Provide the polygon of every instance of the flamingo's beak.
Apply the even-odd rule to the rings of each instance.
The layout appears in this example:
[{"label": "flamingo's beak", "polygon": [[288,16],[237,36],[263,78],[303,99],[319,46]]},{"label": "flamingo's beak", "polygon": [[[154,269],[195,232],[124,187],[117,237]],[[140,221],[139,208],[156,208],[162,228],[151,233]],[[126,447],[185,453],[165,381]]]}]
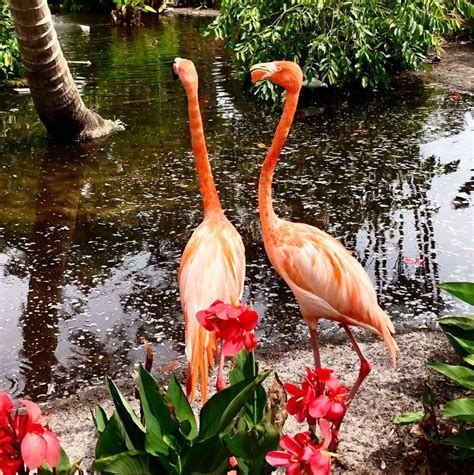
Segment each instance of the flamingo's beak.
[{"label": "flamingo's beak", "polygon": [[181,60],[181,58],[175,58],[174,62],[172,64],[172,71],[173,79],[175,80],[179,79],[178,69],[179,67],[179,63]]},{"label": "flamingo's beak", "polygon": [[279,70],[279,69],[273,61],[269,63],[260,63],[253,65],[250,69],[251,76],[251,80],[254,84],[259,81],[266,79],[270,77]]}]

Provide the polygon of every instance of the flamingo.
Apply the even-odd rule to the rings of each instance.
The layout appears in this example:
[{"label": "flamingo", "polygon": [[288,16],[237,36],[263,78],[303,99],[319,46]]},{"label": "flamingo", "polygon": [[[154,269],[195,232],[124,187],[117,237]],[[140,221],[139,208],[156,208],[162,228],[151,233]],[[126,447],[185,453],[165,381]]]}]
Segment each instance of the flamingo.
[{"label": "flamingo", "polygon": [[276,61],[256,64],[250,70],[253,83],[267,79],[286,89],[286,103],[273,140],[262,167],[258,189],[259,210],[264,245],[268,258],[275,269],[291,289],[299,305],[301,313],[309,329],[315,366],[321,368],[317,327],[319,319],[323,318],[339,322],[345,331],[360,360],[360,368],[358,377],[346,399],[346,406],[350,403],[360,386],[371,370],[371,366],[359,347],[349,327],[354,326],[363,327],[376,333],[383,338],[395,367],[397,346],[392,334],[394,330],[393,324],[378,304],[375,291],[368,275],[360,264],[339,241],[320,229],[303,223],[291,223],[277,217],[272,207],[272,182],[277,160],[287,137],[296,110],[303,77],[301,69],[296,63],[288,61]]},{"label": "flamingo", "polygon": [[[198,77],[194,64],[186,59],[176,58],[173,64],[173,71],[179,78],[184,87],[187,96],[192,148],[195,160],[204,210],[204,220],[194,231],[182,255],[178,276],[180,297],[185,319],[185,335],[186,353],[189,365],[186,386],[187,397],[190,401],[194,400],[199,377],[201,377],[201,403],[206,402],[208,394],[208,366],[214,367],[214,358],[217,354],[217,339],[215,333],[211,333],[202,327],[196,318],[196,312],[207,308],[217,300],[237,306],[242,297],[245,274],[245,251],[241,236],[225,216],[222,209],[214,182],[208,157],[198,99]],[[222,350],[216,389],[222,389],[223,385],[222,373],[224,360]]]}]

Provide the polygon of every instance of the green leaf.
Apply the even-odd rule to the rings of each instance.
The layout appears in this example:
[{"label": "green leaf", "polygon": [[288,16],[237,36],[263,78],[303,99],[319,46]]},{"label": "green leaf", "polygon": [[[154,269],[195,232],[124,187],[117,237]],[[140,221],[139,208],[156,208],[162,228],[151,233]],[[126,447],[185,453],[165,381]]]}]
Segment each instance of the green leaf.
[{"label": "green leaf", "polygon": [[448,404],[443,411],[443,415],[446,417],[468,422],[474,422],[474,398],[463,398],[452,401]]},{"label": "green leaf", "polygon": [[259,424],[247,432],[240,432],[231,437],[228,435],[223,436],[223,441],[233,455],[248,461],[247,465],[250,473],[258,474],[262,472],[262,467],[265,461],[265,456],[268,452],[277,448],[279,444],[280,434],[273,426]]},{"label": "green leaf", "polygon": [[225,469],[228,465],[228,461],[231,454],[221,441],[220,436],[215,436],[200,442],[195,443],[189,450],[184,459],[182,473],[197,475],[203,473],[220,475],[225,473]]},{"label": "green leaf", "polygon": [[177,432],[177,424],[171,417],[170,411],[165,403],[154,378],[140,365],[138,370],[139,376],[138,387],[139,385],[139,393],[146,427],[145,448],[147,452],[158,456],[161,454],[166,456],[169,452],[168,446],[163,439],[163,433],[172,433]]},{"label": "green leaf", "polygon": [[461,385],[462,386],[469,389],[474,390],[474,370],[461,366],[450,365],[442,363],[433,363],[426,365],[430,368],[440,373]]},{"label": "green leaf", "polygon": [[93,421],[96,428],[99,433],[103,432],[106,426],[108,419],[104,409],[99,405],[96,407],[94,411],[91,410]]},{"label": "green leaf", "polygon": [[[75,465],[80,463],[82,461],[82,457],[79,461],[72,463],[64,450],[61,446],[59,460],[54,473],[57,475],[71,475],[77,472]],[[38,469],[38,475],[53,475],[53,470],[51,466],[45,462]]]},{"label": "green leaf", "polygon": [[127,446],[125,431],[116,410],[108,421],[97,442],[95,452],[95,457],[100,458],[118,454],[125,451],[130,450]]},{"label": "green leaf", "polygon": [[187,398],[174,374],[173,374],[169,382],[167,393],[167,397],[174,407],[175,414],[180,423],[182,429],[187,438],[192,439],[196,437],[198,433],[197,425],[195,417]]},{"label": "green leaf", "polygon": [[439,284],[439,287],[454,296],[471,305],[474,305],[474,283],[466,282],[447,282]]},{"label": "green leaf", "polygon": [[142,9],[144,11],[154,13],[156,14],[157,12],[155,9],[148,5],[144,5]]},{"label": "green leaf", "polygon": [[239,412],[254,392],[266,378],[270,374],[270,370],[257,375],[253,381],[244,380],[221,391],[216,394],[203,406],[200,416],[200,427],[198,440],[202,441],[217,435],[222,432]]},{"label": "green leaf", "polygon": [[451,445],[470,449],[474,449],[474,429],[465,430],[461,431],[455,436],[446,438],[441,440],[441,443],[445,445]]},{"label": "green leaf", "polygon": [[438,320],[438,322],[443,331],[446,335],[457,354],[461,357],[463,357],[474,353],[474,315],[466,315],[468,316],[454,317],[445,317]]},{"label": "green leaf", "polygon": [[404,414],[395,417],[392,422],[397,425],[406,425],[418,422],[423,419],[424,415],[425,417],[425,412],[421,409],[420,411],[404,413]]},{"label": "green leaf", "polygon": [[157,473],[156,471],[152,471],[150,455],[145,452],[138,450],[131,450],[133,451],[124,452],[113,456],[101,458],[94,461],[92,465],[92,468],[97,471],[109,474],[118,474],[122,475],[127,474],[144,474]]},{"label": "green leaf", "polygon": [[470,355],[468,356],[467,356],[463,358],[465,362],[466,361],[469,364],[473,366],[474,366],[474,355]]},{"label": "green leaf", "polygon": [[108,390],[111,396],[117,411],[117,413],[132,444],[135,449],[143,449],[145,442],[145,429],[129,403],[124,397],[115,384],[109,377],[106,377],[106,382]]}]

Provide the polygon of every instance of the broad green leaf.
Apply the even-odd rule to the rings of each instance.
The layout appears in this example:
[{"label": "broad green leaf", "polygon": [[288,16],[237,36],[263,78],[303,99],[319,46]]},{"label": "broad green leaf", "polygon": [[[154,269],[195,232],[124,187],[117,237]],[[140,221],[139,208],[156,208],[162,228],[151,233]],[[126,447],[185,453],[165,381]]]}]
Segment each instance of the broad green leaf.
[{"label": "broad green leaf", "polygon": [[154,378],[140,365],[138,370],[139,374],[139,393],[146,427],[145,448],[147,452],[159,456],[160,454],[166,456],[169,452],[168,446],[163,440],[163,431],[166,433],[171,430],[176,430],[177,426],[176,422],[172,420],[168,407],[165,403]]},{"label": "broad green leaf", "polygon": [[423,410],[420,411],[412,412],[401,414],[403,415],[397,416],[395,417],[392,422],[397,425],[406,425],[418,422],[424,418],[425,414]]},{"label": "broad green leaf", "polygon": [[440,373],[468,389],[474,390],[474,370],[461,366],[450,365],[442,363],[433,363],[426,365],[430,368]]},{"label": "broad green leaf", "polygon": [[463,358],[465,362],[466,361],[469,364],[473,366],[474,366],[474,355],[469,355]]},{"label": "broad green leaf", "polygon": [[127,446],[125,432],[124,428],[116,411],[114,413],[108,421],[97,442],[95,450],[95,457],[100,458],[118,454],[130,450]]},{"label": "broad green leaf", "polygon": [[236,416],[254,392],[271,372],[269,370],[258,375],[254,380],[250,381],[244,380],[221,391],[214,395],[203,407],[200,414],[200,427],[198,440],[202,441],[217,435],[227,428],[232,419]]},{"label": "broad green leaf", "polygon": [[180,424],[184,434],[190,439],[196,438],[198,431],[195,417],[187,398],[174,374],[173,374],[169,382],[167,393],[167,397],[174,407],[175,414]]},{"label": "broad green leaf", "polygon": [[143,451],[137,450],[131,450],[133,451],[124,452],[113,456],[101,458],[94,461],[92,465],[93,469],[103,473],[112,474],[118,474],[122,475],[127,474],[138,474],[165,473],[164,471],[160,472],[152,471],[151,460],[150,455]]},{"label": "broad green leaf", "polygon": [[463,421],[470,422],[474,422],[474,398],[463,398],[452,401],[448,404],[443,411],[443,415],[446,417],[452,418]]},{"label": "broad green leaf", "polygon": [[439,287],[449,293],[465,302],[469,303],[470,305],[474,305],[474,283],[466,282],[447,282],[439,284]]},{"label": "broad green leaf", "polygon": [[448,453],[447,458],[450,460],[458,460],[462,461],[469,460],[474,458],[474,449],[464,448],[459,448],[459,450],[455,453],[451,453],[453,452]]},{"label": "broad green leaf", "polygon": [[155,9],[148,5],[144,5],[143,7],[143,11],[154,13],[158,13],[157,12]]},{"label": "broad green leaf", "polygon": [[183,474],[187,474],[189,473],[195,475],[203,473],[220,475],[225,473],[225,469],[228,465],[229,457],[232,455],[224,445],[218,435],[196,443],[190,448],[185,457],[183,463]]},{"label": "broad green leaf", "polygon": [[99,433],[103,432],[107,423],[108,419],[104,409],[99,405],[97,405],[94,411],[91,410],[93,421],[96,428]]},{"label": "broad green leaf", "polygon": [[266,453],[277,448],[279,444],[280,434],[273,426],[260,424],[246,432],[240,432],[231,437],[228,435],[223,436],[223,441],[233,455],[248,461],[247,465],[248,473],[257,475],[261,473],[265,460]]},{"label": "broad green leaf", "polygon": [[441,443],[445,445],[451,445],[470,449],[474,449],[474,429],[470,429],[468,430],[464,430],[460,431],[457,435],[443,439]]},{"label": "broad green leaf", "polygon": [[258,367],[256,364],[255,373],[253,372],[252,367],[252,359],[251,354],[244,349],[242,349],[237,355],[235,359],[235,365],[229,373],[229,380],[232,385],[237,383],[246,379],[251,379],[255,376],[253,375],[258,373]]},{"label": "broad green leaf", "polygon": [[143,425],[128,402],[121,393],[113,381],[108,377],[106,377],[106,384],[115,406],[117,413],[132,444],[135,449],[143,449],[145,442],[145,429]]},{"label": "broad green leaf", "polygon": [[470,354],[474,354],[474,315],[467,315],[469,316],[453,317],[445,317],[438,320],[438,322],[443,331],[446,335],[457,354],[461,357],[466,356]]}]

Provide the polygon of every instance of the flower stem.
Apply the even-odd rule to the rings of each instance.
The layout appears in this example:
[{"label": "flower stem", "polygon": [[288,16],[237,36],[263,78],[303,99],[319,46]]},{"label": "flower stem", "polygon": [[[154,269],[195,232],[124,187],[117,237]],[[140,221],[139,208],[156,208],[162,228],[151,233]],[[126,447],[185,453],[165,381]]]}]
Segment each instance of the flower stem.
[{"label": "flower stem", "polygon": [[221,345],[220,353],[220,357],[218,373],[217,377],[216,386],[217,391],[222,391],[225,387],[225,386],[223,378],[223,373],[224,363],[225,357],[223,353],[223,342]]},{"label": "flower stem", "polygon": [[[253,396],[253,421],[254,427],[258,424],[257,417],[257,393],[255,389]],[[255,358],[254,350],[253,349],[250,353],[250,359],[252,371],[252,376],[254,380],[257,375],[257,372]]]}]

